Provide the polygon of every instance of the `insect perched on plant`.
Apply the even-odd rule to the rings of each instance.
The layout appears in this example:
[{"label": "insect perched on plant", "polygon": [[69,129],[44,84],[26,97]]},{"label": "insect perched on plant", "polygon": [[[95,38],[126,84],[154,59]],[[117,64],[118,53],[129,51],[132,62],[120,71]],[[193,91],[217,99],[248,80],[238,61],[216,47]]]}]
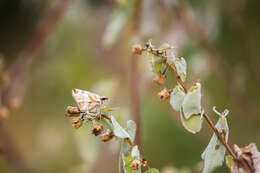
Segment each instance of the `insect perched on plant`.
[{"label": "insect perched on plant", "polygon": [[67,116],[73,116],[73,113],[75,116],[80,115],[80,120],[82,121],[87,120],[92,120],[96,118],[101,116],[101,111],[105,108],[104,105],[105,101],[109,100],[108,99],[107,97],[97,95],[97,94],[91,92],[78,89],[73,89],[72,91],[72,95],[76,102],[78,107],[73,107],[69,106],[67,109]]}]

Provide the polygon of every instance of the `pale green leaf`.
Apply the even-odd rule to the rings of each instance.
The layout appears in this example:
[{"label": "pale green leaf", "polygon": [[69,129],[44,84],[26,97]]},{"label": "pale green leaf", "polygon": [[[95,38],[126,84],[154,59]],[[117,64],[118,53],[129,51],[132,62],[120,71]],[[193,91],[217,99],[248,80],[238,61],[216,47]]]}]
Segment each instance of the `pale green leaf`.
[{"label": "pale green leaf", "polygon": [[202,126],[203,119],[202,114],[203,116],[203,112],[198,114],[192,114],[189,118],[185,118],[183,111],[183,108],[181,108],[180,112],[182,125],[183,125],[186,130],[190,132],[195,134],[195,133],[199,132]]},{"label": "pale green leaf", "polygon": [[173,109],[177,111],[180,111],[181,106],[183,102],[185,95],[185,94],[181,86],[179,85],[177,85],[173,90],[171,93],[170,98],[170,103]]},{"label": "pale green leaf", "polygon": [[228,168],[231,168],[233,164],[233,159],[231,155],[227,155],[229,156],[226,156],[226,164]]},{"label": "pale green leaf", "polygon": [[162,44],[159,48],[161,50],[165,50],[172,49],[172,47],[167,43]]},{"label": "pale green leaf", "polygon": [[159,170],[155,168],[152,168],[148,170],[144,173],[159,173]]},{"label": "pale green leaf", "polygon": [[124,128],[122,127],[121,126],[116,120],[113,116],[110,116],[112,124],[113,124],[113,129],[114,135],[120,138],[130,138],[130,136]]},{"label": "pale green leaf", "polygon": [[175,58],[173,59],[174,61],[174,65],[175,63],[176,70],[182,81],[184,82],[186,78],[187,65],[185,59],[183,58]]},{"label": "pale green leaf", "polygon": [[[204,166],[203,173],[211,173],[216,168],[222,165],[223,163],[226,150],[225,146],[219,141],[215,133],[213,135],[207,147],[201,156],[204,161]],[[218,121],[215,127],[216,127],[220,134],[224,135],[225,132],[225,137],[226,143],[228,140],[229,130],[226,118],[223,115]],[[224,124],[221,122],[223,122],[224,119]]]},{"label": "pale green leaf", "polygon": [[128,120],[127,123],[127,131],[129,135],[132,142],[134,141],[136,133],[136,123],[134,121],[130,120]]},{"label": "pale green leaf", "polygon": [[140,153],[137,145],[133,147],[132,150],[131,155],[132,153],[132,157],[137,158],[141,157],[140,156]]},{"label": "pale green leaf", "polygon": [[196,85],[190,88],[190,89],[187,94],[184,98],[182,106],[183,108],[183,112],[186,119],[190,118],[191,116],[195,114],[197,115],[201,113],[201,87],[200,83],[196,83]]},{"label": "pale green leaf", "polygon": [[161,73],[162,62],[162,58],[159,57],[151,53],[147,52],[147,56],[150,62],[151,66],[151,70],[156,73]]}]

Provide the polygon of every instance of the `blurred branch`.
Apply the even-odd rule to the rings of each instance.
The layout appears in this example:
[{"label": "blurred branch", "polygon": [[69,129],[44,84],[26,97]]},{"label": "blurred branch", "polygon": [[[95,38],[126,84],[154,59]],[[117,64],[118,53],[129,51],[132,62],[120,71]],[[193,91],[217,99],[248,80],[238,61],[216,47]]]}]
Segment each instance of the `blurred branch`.
[{"label": "blurred branch", "polygon": [[[29,43],[27,47],[21,52],[18,58],[11,67],[7,71],[8,80],[4,85],[1,91],[1,107],[5,107],[10,106],[9,104],[13,96],[17,95],[20,91],[24,89],[25,79],[25,75],[33,61],[38,55],[39,51],[46,41],[51,32],[54,28],[63,15],[70,4],[74,0],[59,0],[57,3],[42,20],[42,21],[38,27],[33,38]],[[27,173],[31,172],[27,168],[16,147],[12,142],[11,138],[5,130],[2,124],[3,122],[0,121],[0,150],[3,154],[12,167],[16,169],[16,172]]]},{"label": "blurred branch", "polygon": [[11,139],[9,135],[5,130],[1,121],[0,122],[0,154],[3,154],[5,157],[7,161],[11,166],[14,169],[19,173],[29,173],[31,172],[26,166],[17,148]]},{"label": "blurred branch", "polygon": [[59,0],[56,4],[47,14],[42,20],[42,21],[36,30],[36,31],[33,38],[29,43],[25,49],[21,52],[19,58],[14,63],[8,70],[8,80],[4,87],[2,91],[1,98],[2,96],[2,105],[3,105],[7,106],[12,96],[16,94],[24,84],[24,79],[25,75],[33,61],[37,56],[38,55],[40,50],[46,41],[51,32],[55,27],[58,22],[64,14],[67,9],[72,2],[74,0]]},{"label": "blurred branch", "polygon": [[[131,76],[130,82],[131,82],[130,86],[131,100],[131,119],[136,122],[137,129],[136,133],[136,137],[135,142],[139,147],[140,151],[142,147],[141,142],[141,127],[140,108],[140,100],[139,85],[139,81],[138,62],[138,57],[134,54],[133,53],[131,60],[131,74],[130,72]],[[135,10],[133,16],[132,32],[133,36],[135,36],[139,34],[140,22],[140,17],[142,8],[143,0],[137,0],[136,3]]]},{"label": "blurred branch", "polygon": [[[201,48],[208,54],[208,58],[210,59],[210,64],[217,73],[216,73],[220,79],[224,82],[224,84],[231,95],[232,100],[237,104],[237,109],[242,112],[248,111],[249,110],[248,99],[246,95],[241,93],[241,89],[236,77],[232,74],[232,72],[228,66],[223,61],[215,46],[210,42],[208,37],[206,33],[195,20],[192,15],[192,10],[187,3],[188,2],[182,1],[178,1],[174,7],[174,12],[175,10],[176,15],[180,20],[184,26],[184,28],[191,37],[200,44]],[[243,107],[239,106],[243,104]]]},{"label": "blurred branch", "polygon": [[257,58],[256,48],[254,43],[252,39],[252,35],[251,35],[245,22],[246,22],[246,20],[243,15],[244,13],[244,4],[247,3],[242,0],[230,0],[230,1],[229,5],[231,10],[228,11],[230,11],[231,21],[232,21],[234,25],[234,29],[236,30],[238,37],[240,40],[240,42],[244,48],[243,51],[245,52],[244,57],[245,57],[249,60],[248,64],[248,69],[254,77],[255,81],[257,81],[258,84],[260,84],[260,80],[257,74],[259,74],[260,72],[256,62],[255,61],[256,56]]}]

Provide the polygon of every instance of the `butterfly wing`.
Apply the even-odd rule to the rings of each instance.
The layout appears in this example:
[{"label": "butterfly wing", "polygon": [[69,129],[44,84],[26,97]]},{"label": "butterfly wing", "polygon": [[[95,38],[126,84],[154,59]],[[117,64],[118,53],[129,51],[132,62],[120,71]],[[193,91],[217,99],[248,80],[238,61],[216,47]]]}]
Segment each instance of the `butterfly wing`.
[{"label": "butterfly wing", "polygon": [[85,112],[89,111],[93,108],[94,108],[93,104],[97,105],[101,103],[101,98],[100,96],[96,94],[91,92],[78,89],[73,89],[72,91],[72,95],[76,102],[81,112]]}]

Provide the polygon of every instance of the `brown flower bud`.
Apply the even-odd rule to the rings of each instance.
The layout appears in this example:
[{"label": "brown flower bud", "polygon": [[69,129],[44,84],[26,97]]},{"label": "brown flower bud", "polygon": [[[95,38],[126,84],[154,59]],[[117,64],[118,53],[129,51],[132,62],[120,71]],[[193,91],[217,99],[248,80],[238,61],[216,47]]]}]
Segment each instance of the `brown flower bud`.
[{"label": "brown flower bud", "polygon": [[138,44],[136,44],[132,46],[132,52],[135,54],[141,55],[142,53],[142,46]]},{"label": "brown flower bud", "polygon": [[96,136],[100,135],[104,128],[102,124],[100,123],[95,123],[93,129],[92,128],[92,133]]},{"label": "brown flower bud", "polygon": [[166,79],[166,75],[160,74],[159,74],[156,76],[155,77],[153,80],[153,82],[154,82],[160,85],[163,85]]},{"label": "brown flower bud", "polygon": [[100,139],[104,142],[106,142],[110,140],[114,137],[113,131],[109,129],[107,129],[105,133],[100,136]]},{"label": "brown flower bud", "polygon": [[166,88],[165,88],[162,90],[157,94],[161,101],[163,101],[167,99],[170,95],[170,93],[168,89]]},{"label": "brown flower bud", "polygon": [[76,117],[78,118],[73,118],[72,120],[72,124],[75,129],[77,129],[82,126],[82,122],[80,118]]},{"label": "brown flower bud", "polygon": [[130,167],[134,170],[137,170],[142,166],[142,162],[138,159],[136,159],[131,163]]},{"label": "brown flower bud", "polygon": [[78,107],[76,107],[68,106],[66,110],[67,110],[66,116],[69,117],[76,117],[80,115],[80,111]]},{"label": "brown flower bud", "polygon": [[142,162],[142,167],[147,167],[148,166],[147,161],[147,159],[143,158],[142,157],[141,164]]},{"label": "brown flower bud", "polygon": [[5,106],[1,106],[0,109],[0,119],[6,119],[8,117],[9,113],[9,111],[7,107]]}]

